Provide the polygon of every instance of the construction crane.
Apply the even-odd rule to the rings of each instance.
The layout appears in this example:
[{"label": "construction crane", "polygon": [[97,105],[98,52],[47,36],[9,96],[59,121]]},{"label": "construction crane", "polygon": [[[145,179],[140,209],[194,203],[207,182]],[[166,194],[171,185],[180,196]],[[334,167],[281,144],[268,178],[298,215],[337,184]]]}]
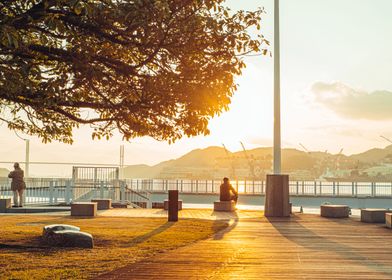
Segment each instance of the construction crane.
[{"label": "construction crane", "polygon": [[380,137],[392,144],[392,140],[390,140],[390,139],[386,137],[381,135]]},{"label": "construction crane", "polygon": [[230,161],[231,167],[230,175],[231,179],[235,179],[236,178],[235,175],[235,168],[234,161],[233,157],[232,157],[224,144],[222,142],[222,145],[226,153],[227,157]]},{"label": "construction crane", "polygon": [[341,149],[337,155],[336,164],[336,170],[339,170],[340,166],[340,158],[342,154],[343,150],[343,148],[341,148]]},{"label": "construction crane", "polygon": [[310,154],[311,153],[303,144],[299,143],[299,144],[306,152]]},{"label": "construction crane", "polygon": [[242,141],[240,141],[240,143],[243,149],[244,153],[249,165],[250,171],[252,178],[252,180],[255,180],[256,177],[254,169],[254,165],[250,158],[244,145]]}]

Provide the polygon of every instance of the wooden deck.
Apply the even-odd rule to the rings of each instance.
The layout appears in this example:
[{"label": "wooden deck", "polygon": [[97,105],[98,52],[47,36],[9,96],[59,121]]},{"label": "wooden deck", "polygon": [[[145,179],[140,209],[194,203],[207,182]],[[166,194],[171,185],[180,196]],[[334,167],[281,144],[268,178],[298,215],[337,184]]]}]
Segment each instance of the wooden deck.
[{"label": "wooden deck", "polygon": [[230,227],[211,238],[167,253],[157,255],[149,259],[100,276],[99,279],[228,279],[368,279],[392,279],[392,231],[385,228],[379,224],[365,224],[353,219],[346,219],[342,220],[322,218],[316,215],[298,214],[289,219],[244,218],[240,216],[232,220]]}]

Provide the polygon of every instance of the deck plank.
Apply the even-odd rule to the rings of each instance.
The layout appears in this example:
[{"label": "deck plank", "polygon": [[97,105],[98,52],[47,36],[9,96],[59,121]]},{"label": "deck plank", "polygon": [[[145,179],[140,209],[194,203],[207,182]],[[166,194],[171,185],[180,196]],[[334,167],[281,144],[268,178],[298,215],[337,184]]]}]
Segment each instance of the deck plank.
[{"label": "deck plank", "polygon": [[232,221],[229,227],[211,238],[167,253],[161,254],[143,261],[100,276],[98,279],[275,279],[392,279],[392,260],[390,250],[392,243],[392,231],[380,225],[364,224],[355,219],[349,219],[339,220],[322,218],[316,215],[298,214],[289,219],[268,219],[260,217],[251,219],[242,217]]}]

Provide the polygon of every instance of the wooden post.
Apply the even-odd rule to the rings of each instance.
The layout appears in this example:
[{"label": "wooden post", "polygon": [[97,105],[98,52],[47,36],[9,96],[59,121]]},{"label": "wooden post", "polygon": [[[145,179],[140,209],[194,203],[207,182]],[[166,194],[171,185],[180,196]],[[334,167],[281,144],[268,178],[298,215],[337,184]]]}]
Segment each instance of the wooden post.
[{"label": "wooden post", "polygon": [[177,222],[178,220],[178,190],[169,190],[168,195],[169,202],[168,213],[168,221],[171,222]]},{"label": "wooden post", "polygon": [[290,216],[289,195],[289,175],[267,175],[267,179],[265,201],[265,213],[264,213],[266,217],[286,217]]}]

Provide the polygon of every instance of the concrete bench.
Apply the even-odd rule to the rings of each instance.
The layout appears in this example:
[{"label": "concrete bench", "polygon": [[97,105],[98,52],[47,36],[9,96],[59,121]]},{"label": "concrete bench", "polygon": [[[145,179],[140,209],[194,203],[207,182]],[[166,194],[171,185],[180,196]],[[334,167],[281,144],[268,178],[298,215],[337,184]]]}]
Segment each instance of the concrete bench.
[{"label": "concrete bench", "polygon": [[221,211],[228,212],[232,212],[236,210],[235,205],[236,205],[234,201],[215,201],[214,204],[214,211]]},{"label": "concrete bench", "polygon": [[385,219],[386,225],[388,228],[392,228],[392,213],[385,213]]},{"label": "concrete bench", "polygon": [[4,199],[0,199],[0,211],[1,213],[5,213],[7,210],[7,209],[11,208],[11,198],[6,198]]},{"label": "concrete bench", "polygon": [[125,203],[115,202],[110,205],[114,208],[128,208],[128,203]]},{"label": "concrete bench", "polygon": [[110,199],[92,199],[91,202],[96,202],[97,204],[97,210],[107,210],[112,208],[112,200]]},{"label": "concrete bench", "polygon": [[143,201],[135,201],[131,203],[135,205],[136,205],[142,208],[147,208],[147,202]]},{"label": "concrete bench", "polygon": [[77,202],[71,204],[71,216],[88,216],[92,217],[97,215],[97,203],[95,202]]},{"label": "concrete bench", "polygon": [[322,217],[335,218],[348,218],[349,216],[349,207],[346,205],[321,205],[320,208],[320,213]]},{"label": "concrete bench", "polygon": [[[164,210],[168,210],[169,206],[169,200],[167,199],[165,200],[164,201]],[[182,205],[183,201],[182,200],[178,200],[178,210],[182,210]]]},{"label": "concrete bench", "polygon": [[361,222],[372,223],[385,223],[385,214],[389,212],[391,212],[385,209],[361,209]]},{"label": "concrete bench", "polygon": [[164,209],[164,202],[152,202],[152,208],[157,209]]}]

